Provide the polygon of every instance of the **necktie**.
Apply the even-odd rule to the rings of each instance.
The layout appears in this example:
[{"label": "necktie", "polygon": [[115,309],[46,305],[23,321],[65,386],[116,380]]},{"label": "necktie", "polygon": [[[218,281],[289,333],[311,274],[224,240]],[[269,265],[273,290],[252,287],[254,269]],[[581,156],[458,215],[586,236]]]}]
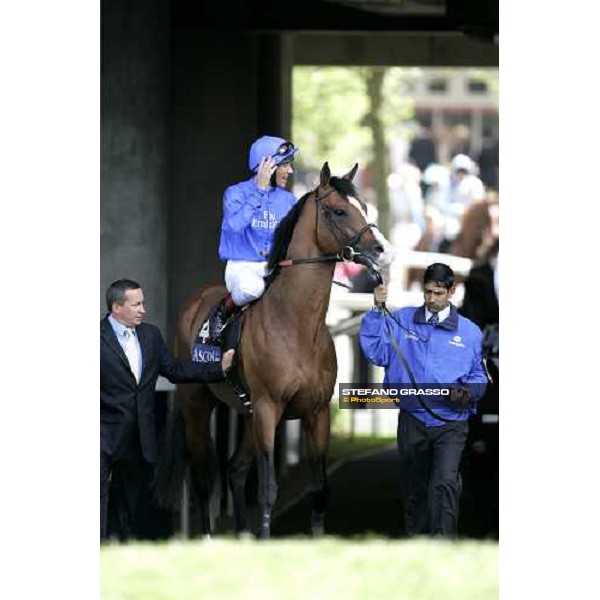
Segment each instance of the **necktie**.
[{"label": "necktie", "polygon": [[439,318],[437,313],[432,313],[428,321],[428,323],[435,326],[436,325],[439,323]]},{"label": "necktie", "polygon": [[139,383],[139,367],[138,354],[135,339],[135,335],[134,330],[129,328],[125,330],[125,347],[124,349],[130,365],[130,367],[135,377],[137,383]]}]

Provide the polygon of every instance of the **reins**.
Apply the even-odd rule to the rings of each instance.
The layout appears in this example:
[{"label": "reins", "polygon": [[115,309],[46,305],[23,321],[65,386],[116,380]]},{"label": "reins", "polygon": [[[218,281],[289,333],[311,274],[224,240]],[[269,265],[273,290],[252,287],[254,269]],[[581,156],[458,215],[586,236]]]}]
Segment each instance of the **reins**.
[{"label": "reins", "polygon": [[[338,233],[343,236],[342,230],[331,220],[330,213],[330,209],[323,204],[323,200],[329,196],[334,191],[332,190],[314,199],[320,210],[327,219],[327,223],[331,232],[335,239],[342,248],[337,254],[306,258],[284,259],[276,264],[280,267],[286,267],[304,264],[343,262],[354,262],[356,257],[362,256],[362,253],[357,251],[355,247],[364,233],[369,230],[378,227],[373,223],[368,223],[359,230],[356,234],[346,241],[342,242],[338,236]],[[318,221],[319,209],[315,214],[315,230],[317,236],[318,234]],[[334,282],[340,285],[347,286],[338,282]]]}]

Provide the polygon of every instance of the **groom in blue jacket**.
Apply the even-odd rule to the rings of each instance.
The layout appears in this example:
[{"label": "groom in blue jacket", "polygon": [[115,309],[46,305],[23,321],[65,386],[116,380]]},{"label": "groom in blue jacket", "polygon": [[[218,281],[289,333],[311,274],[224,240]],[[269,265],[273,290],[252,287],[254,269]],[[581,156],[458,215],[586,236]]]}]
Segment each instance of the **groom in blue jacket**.
[{"label": "groom in blue jacket", "polygon": [[365,355],[374,364],[385,367],[384,387],[436,386],[449,390],[449,395],[436,400],[435,409],[430,409],[431,400],[426,396],[421,399],[426,408],[412,396],[403,396],[400,401],[397,437],[401,468],[401,497],[403,504],[407,535],[422,535],[426,534],[454,537],[457,532],[460,485],[459,465],[467,437],[469,416],[476,413],[476,402],[484,394],[487,380],[481,353],[482,332],[474,323],[459,315],[455,306],[450,301],[455,291],[454,273],[450,267],[441,263],[434,263],[427,268],[423,277],[424,304],[418,308],[407,307],[390,314],[384,308],[388,293],[384,284],[374,290],[375,307],[362,318],[360,330],[360,344]]}]

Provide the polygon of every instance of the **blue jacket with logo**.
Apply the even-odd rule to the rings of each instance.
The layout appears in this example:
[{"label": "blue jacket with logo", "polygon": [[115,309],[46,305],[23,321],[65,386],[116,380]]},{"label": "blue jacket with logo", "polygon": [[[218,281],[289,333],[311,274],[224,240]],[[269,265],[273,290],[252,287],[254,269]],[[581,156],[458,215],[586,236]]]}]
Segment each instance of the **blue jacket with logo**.
[{"label": "blue jacket with logo", "polygon": [[[417,384],[466,385],[471,393],[471,403],[467,409],[459,409],[453,406],[446,397],[437,397],[433,406],[432,397],[421,396],[424,402],[437,414],[447,419],[464,420],[476,412],[475,402],[483,396],[488,379],[483,365],[481,351],[482,333],[474,323],[460,315],[452,304],[449,316],[435,327],[426,322],[424,306],[403,308],[392,313],[393,319],[376,309],[366,313],[361,322],[360,333],[360,344],[365,355],[374,364],[385,367],[384,387],[388,384],[411,384],[410,378],[389,339],[390,332],[400,349],[412,371]],[[445,423],[428,414],[413,397],[409,399],[400,397],[400,408],[409,412],[428,426],[439,426]]]},{"label": "blue jacket with logo", "polygon": [[273,243],[275,230],[281,220],[285,217],[296,201],[294,195],[288,191],[278,187],[270,187],[266,190],[261,190],[252,178],[248,180],[229,187],[225,192],[223,204],[223,215],[219,251],[220,259],[224,261],[231,260],[241,260],[261,262],[266,261]]}]

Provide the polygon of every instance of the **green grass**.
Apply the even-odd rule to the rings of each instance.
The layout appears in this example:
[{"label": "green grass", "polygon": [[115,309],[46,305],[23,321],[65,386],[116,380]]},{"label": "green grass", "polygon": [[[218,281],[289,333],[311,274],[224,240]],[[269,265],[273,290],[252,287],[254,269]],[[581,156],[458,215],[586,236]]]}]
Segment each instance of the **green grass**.
[{"label": "green grass", "polygon": [[344,600],[494,600],[498,598],[498,543],[468,541],[452,542],[428,540],[387,540],[376,538],[353,540],[324,538],[319,540],[292,539],[263,542],[224,539],[153,544],[109,545],[101,548],[101,600],[199,600],[207,597],[213,600],[231,599],[258,600],[319,600],[340,598]]}]

